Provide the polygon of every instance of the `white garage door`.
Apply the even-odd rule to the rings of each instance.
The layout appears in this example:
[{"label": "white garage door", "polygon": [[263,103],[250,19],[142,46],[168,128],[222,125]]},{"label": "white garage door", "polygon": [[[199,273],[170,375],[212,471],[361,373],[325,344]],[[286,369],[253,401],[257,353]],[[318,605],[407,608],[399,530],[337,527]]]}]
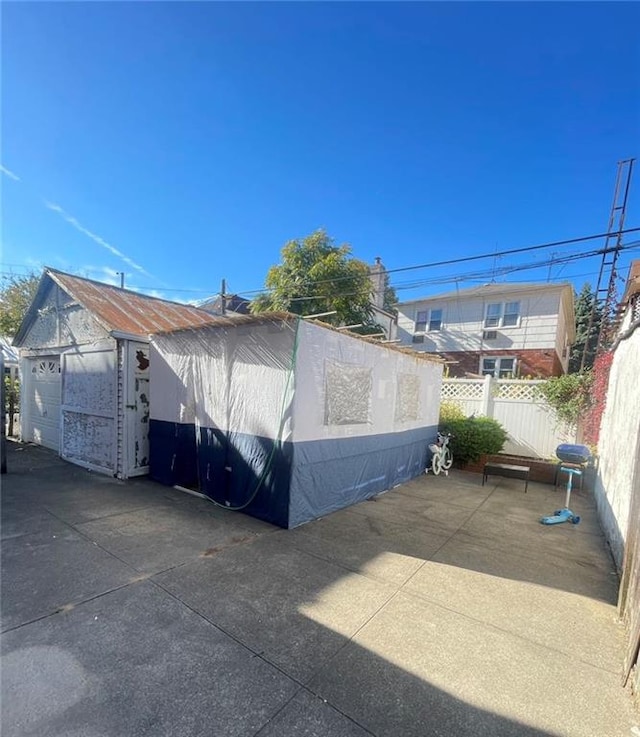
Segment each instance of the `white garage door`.
[{"label": "white garage door", "polygon": [[59,356],[47,356],[28,360],[29,379],[28,396],[26,396],[28,416],[26,425],[27,435],[25,439],[55,450],[59,450],[61,385],[60,360]]}]

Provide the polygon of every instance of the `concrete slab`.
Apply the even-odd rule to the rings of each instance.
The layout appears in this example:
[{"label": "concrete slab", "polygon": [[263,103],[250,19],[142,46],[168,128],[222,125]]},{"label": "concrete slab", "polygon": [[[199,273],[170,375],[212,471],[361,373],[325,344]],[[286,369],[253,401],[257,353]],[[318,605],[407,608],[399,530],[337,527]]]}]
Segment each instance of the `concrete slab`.
[{"label": "concrete slab", "polygon": [[343,646],[346,638],[350,637],[392,596],[393,588],[292,548],[282,542],[287,533],[283,531],[258,538],[255,542],[242,545],[154,577],[156,581],[192,608],[298,680],[304,682]]},{"label": "concrete slab", "polygon": [[476,474],[467,473],[451,469],[448,476],[440,475],[424,474],[415,478],[395,489],[395,493],[436,501],[442,501],[473,509],[477,508],[492,492],[495,487],[491,484],[481,485],[481,477]]},{"label": "concrete slab", "polygon": [[310,682],[310,689],[378,736],[422,737],[427,734],[437,734],[441,737],[513,735],[552,735],[628,737],[635,720],[630,701],[621,704],[619,676],[444,608],[399,594]]},{"label": "concrete slab", "polygon": [[[536,735],[627,735],[640,721],[619,681],[616,663],[621,663],[620,632],[607,617],[615,605],[617,581],[610,556],[595,526],[592,499],[584,497],[585,525],[544,528],[536,522],[541,503],[552,512],[559,492],[532,484],[528,495],[498,483],[481,488],[479,475],[454,473],[447,477],[424,477],[371,501],[293,531],[276,531],[264,523],[142,479],[123,483],[64,463],[47,450],[24,449],[18,463],[11,456],[1,495],[6,554],[3,603],[17,622],[31,621],[4,634],[4,702],[11,720],[4,716],[3,733],[79,737],[122,735],[344,735],[351,737],[394,735]],[[120,562],[79,533],[79,529],[134,565]],[[140,579],[161,566],[187,560],[141,584]],[[48,505],[77,528],[47,514]],[[327,703],[309,695],[308,683]],[[219,543],[200,550],[204,538]],[[70,603],[59,615],[50,611]],[[44,618],[32,622],[34,610]]]},{"label": "concrete slab", "polygon": [[2,542],[2,630],[8,629],[52,613],[60,608],[105,592],[129,582],[135,574],[132,569],[63,524],[59,529],[7,539]]},{"label": "concrete slab", "polygon": [[[403,592],[417,594],[437,604],[498,628],[618,674],[620,666],[619,653],[623,645],[623,634],[617,622],[615,604],[608,604],[593,598],[559,590],[550,590],[544,586],[521,580],[521,570],[526,570],[527,562],[517,559],[507,560],[504,554],[463,545],[458,546],[454,537],[431,561],[427,561],[405,586]],[[554,564],[544,559],[536,561],[539,568],[548,568]],[[587,631],[583,625],[587,620],[591,624]]]},{"label": "concrete slab", "polygon": [[400,586],[417,571],[424,561],[431,558],[450,537],[426,532],[420,528],[407,527],[367,515],[354,514],[347,509],[293,530],[284,538],[287,543],[299,549],[364,575],[379,579],[395,586]]},{"label": "concrete slab", "polygon": [[113,592],[74,609],[11,632],[3,638],[2,675],[3,733],[15,737],[38,735],[42,737],[96,737],[204,735],[251,737],[293,697],[298,685],[150,583],[144,582]]},{"label": "concrete slab", "polygon": [[42,508],[32,505],[5,502],[2,506],[0,520],[0,539],[6,540],[24,535],[40,533],[60,534],[69,527]]},{"label": "concrete slab", "polygon": [[515,516],[510,518],[506,515],[497,515],[485,512],[481,508],[460,528],[459,535],[471,541],[508,552],[515,550],[521,554],[537,558],[545,556],[555,560],[566,561],[583,569],[609,574],[614,565],[603,538],[599,535],[591,535],[582,531],[580,525],[564,524],[552,526],[544,526],[533,517],[524,521]]},{"label": "concrete slab", "polygon": [[77,525],[93,520],[143,509],[155,504],[157,500],[152,497],[148,490],[142,490],[138,487],[127,488],[123,485],[119,486],[113,485],[99,486],[93,485],[86,487],[77,487],[46,496],[42,501],[44,508],[60,519],[72,525]]},{"label": "concrete slab", "polygon": [[[156,573],[197,557],[211,555],[229,546],[240,544],[254,538],[257,533],[248,530],[240,524],[242,520],[238,516],[233,520],[222,521],[208,510],[199,508],[194,504],[159,504],[124,514],[114,515],[79,525],[77,529],[139,571],[150,573]],[[271,531],[278,528],[265,525],[263,529]]]},{"label": "concrete slab", "polygon": [[381,495],[371,500],[366,501],[349,508],[354,513],[385,520],[402,526],[415,528],[442,535],[452,534],[460,528],[471,516],[474,510],[468,508],[437,500],[421,499],[391,491]]},{"label": "concrete slab", "polygon": [[301,689],[282,711],[259,732],[255,737],[365,737],[372,734],[359,726],[349,718],[340,713],[323,700],[305,690]]}]

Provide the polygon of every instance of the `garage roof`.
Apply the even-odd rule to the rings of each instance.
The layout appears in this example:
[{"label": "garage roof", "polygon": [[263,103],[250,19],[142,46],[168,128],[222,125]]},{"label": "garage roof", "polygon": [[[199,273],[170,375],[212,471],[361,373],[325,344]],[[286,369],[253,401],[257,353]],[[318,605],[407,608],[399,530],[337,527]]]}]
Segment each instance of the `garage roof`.
[{"label": "garage roof", "polygon": [[201,325],[209,323],[213,317],[209,313],[192,306],[148,296],[114,286],[76,276],[46,267],[35,297],[13,341],[14,346],[20,346],[29,328],[36,317],[52,281],[58,285],[83,307],[109,332],[126,334],[146,338],[150,333]]}]

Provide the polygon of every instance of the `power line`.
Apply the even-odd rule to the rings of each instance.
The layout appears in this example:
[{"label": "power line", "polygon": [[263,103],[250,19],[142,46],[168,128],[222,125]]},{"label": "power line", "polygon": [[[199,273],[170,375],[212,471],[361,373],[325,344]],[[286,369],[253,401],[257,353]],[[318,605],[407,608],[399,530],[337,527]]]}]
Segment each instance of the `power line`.
[{"label": "power line", "polygon": [[[400,273],[408,271],[433,268],[477,261],[490,258],[496,258],[565,245],[569,245],[627,233],[640,232],[640,227],[635,227],[612,233],[603,233],[551,242],[497,252],[491,252],[453,259],[394,268],[385,270],[387,274]],[[606,249],[599,249],[594,251],[556,258],[527,265],[516,265],[512,267],[502,267],[496,271],[503,273],[511,273],[515,271],[538,268],[551,264],[559,264],[603,254]],[[350,276],[313,280],[305,283],[305,288],[328,283],[333,284],[354,278]],[[163,288],[159,291],[214,295],[214,290],[202,290],[190,288]],[[432,283],[448,283],[464,280],[460,276],[448,278],[439,278],[432,280],[421,280],[415,287]],[[268,293],[274,290],[263,287],[259,289],[249,290],[238,290],[237,294],[248,295]],[[299,301],[325,298],[325,295],[310,295],[293,298]],[[132,285],[130,289],[158,291],[158,287],[153,287],[141,285]],[[33,268],[26,264],[0,264],[4,266],[17,266],[27,268]],[[620,249],[631,250],[635,247],[635,243]],[[10,272],[0,272],[0,274],[12,276],[16,274]],[[393,285],[395,289],[403,287]],[[341,296],[353,296],[345,294]]]},{"label": "power line", "polygon": [[[612,233],[603,233],[541,244],[496,252],[491,252],[477,255],[415,265],[386,269],[386,274],[398,273],[406,271],[443,266],[468,262],[490,258],[494,258],[548,248],[577,243],[609,237],[613,235],[623,234],[640,231],[640,227],[635,227]],[[348,276],[313,281],[306,284],[335,283],[353,278]],[[252,290],[240,290],[240,294],[247,295],[268,292],[272,290],[263,288]]]}]

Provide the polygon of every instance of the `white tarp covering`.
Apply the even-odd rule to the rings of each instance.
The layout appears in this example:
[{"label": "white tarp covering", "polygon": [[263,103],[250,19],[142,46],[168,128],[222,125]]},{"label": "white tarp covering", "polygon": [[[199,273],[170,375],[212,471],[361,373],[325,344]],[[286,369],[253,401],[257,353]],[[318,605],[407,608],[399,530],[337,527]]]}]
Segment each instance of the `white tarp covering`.
[{"label": "white tarp covering", "polygon": [[417,355],[412,355],[381,345],[357,339],[312,323],[302,322],[299,330],[296,366],[296,392],[294,402],[294,441],[299,442],[326,438],[383,434],[436,425],[438,420],[442,366]]},{"label": "white tarp covering", "polygon": [[266,318],[266,322],[238,321],[153,336],[151,344],[151,476],[165,483],[192,484],[222,503],[246,507],[248,512],[288,528],[365,498],[411,478],[424,469],[428,442],[432,441],[437,427],[442,368],[439,364],[302,320]]},{"label": "white tarp covering", "polygon": [[151,389],[151,419],[214,428],[224,431],[271,438],[287,439],[291,433],[290,423],[282,432],[281,418],[286,412],[293,391],[292,362],[295,324],[278,322],[274,325],[239,326],[227,329],[213,326],[154,336],[151,345],[152,384]]}]

